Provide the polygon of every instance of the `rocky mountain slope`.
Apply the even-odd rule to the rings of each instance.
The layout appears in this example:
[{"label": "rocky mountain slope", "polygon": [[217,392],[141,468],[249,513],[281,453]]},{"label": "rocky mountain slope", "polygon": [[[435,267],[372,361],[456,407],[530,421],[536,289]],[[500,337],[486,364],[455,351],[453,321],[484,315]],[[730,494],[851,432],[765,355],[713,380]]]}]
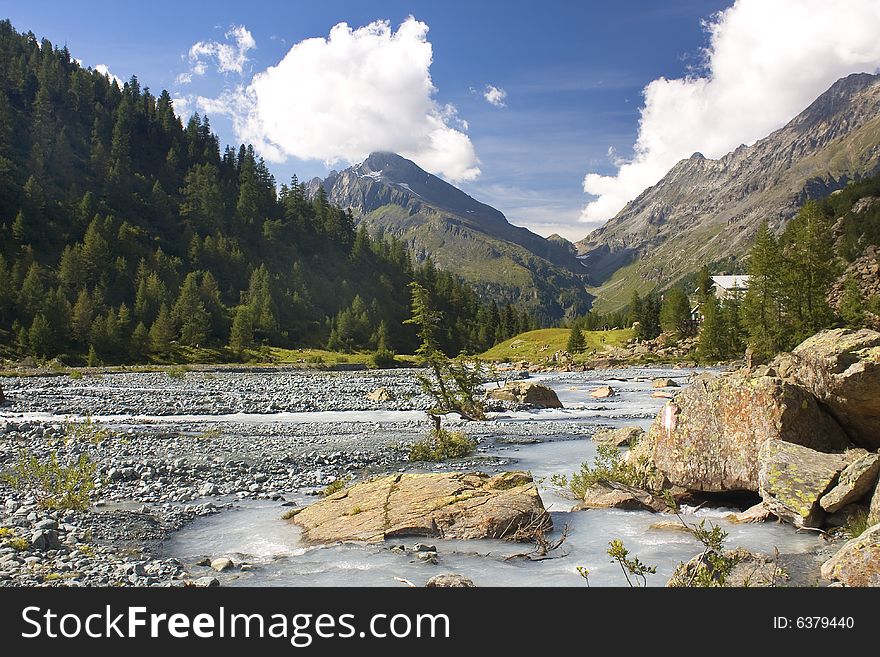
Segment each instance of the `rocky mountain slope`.
[{"label": "rocky mountain slope", "polygon": [[853,74],[836,82],[787,125],[751,146],[743,146],[717,160],[708,159],[697,153],[675,165],[662,180],[626,205],[613,219],[578,243],[578,250],[588,268],[598,309],[609,310],[626,304],[634,288],[642,292],[666,286],[705,264],[736,260],[746,254],[761,222],[766,219],[774,230],[780,231],[805,200],[824,196],[853,180],[880,171],[880,75]]},{"label": "rocky mountain slope", "polygon": [[372,153],[363,163],[340,172],[332,172],[325,180],[313,179],[309,184],[309,190],[313,195],[322,184],[330,202],[353,211],[354,216],[374,235],[388,234],[403,240],[418,259],[431,258],[438,267],[456,273],[472,284],[484,297],[525,304],[546,318],[559,318],[567,311],[584,312],[592,299],[585,289],[586,280],[584,267],[576,257],[570,243],[543,238],[524,228],[513,226],[500,211],[476,200],[455,187],[421,169],[414,163],[394,153]]}]

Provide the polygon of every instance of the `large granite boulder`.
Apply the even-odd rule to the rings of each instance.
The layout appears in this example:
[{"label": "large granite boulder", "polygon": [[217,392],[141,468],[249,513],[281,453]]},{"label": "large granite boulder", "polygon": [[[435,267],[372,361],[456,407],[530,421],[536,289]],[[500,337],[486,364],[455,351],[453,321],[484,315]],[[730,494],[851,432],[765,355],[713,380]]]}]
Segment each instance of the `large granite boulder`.
[{"label": "large granite boulder", "polygon": [[800,526],[815,527],[820,526],[824,513],[819,503],[821,498],[835,486],[841,473],[857,456],[844,453],[831,454],[819,452],[804,446],[778,440],[769,440],[764,443],[758,455],[760,492],[766,507],[776,516]]},{"label": "large granite boulder", "polygon": [[462,539],[495,538],[531,540],[552,526],[532,477],[522,472],[506,472],[493,476],[475,473],[399,474],[378,478],[335,493],[306,507],[292,517],[293,522],[302,527],[304,538],[314,542],[358,541],[377,542],[393,537],[414,536]]},{"label": "large granite boulder", "polygon": [[507,382],[503,387],[489,390],[487,394],[489,398],[502,401],[508,401],[543,408],[562,408],[563,406],[555,392],[547,386],[523,381]]},{"label": "large granite boulder", "polygon": [[774,362],[779,374],[805,387],[830,411],[855,444],[873,450],[880,448],[880,332],[868,329],[836,329],[821,332],[807,339],[793,350],[792,354],[779,356]]},{"label": "large granite boulder", "polygon": [[820,505],[827,513],[834,513],[868,495],[874,488],[880,472],[880,454],[870,453],[862,451],[860,456],[850,463],[840,474],[837,484],[821,498]]},{"label": "large granite boulder", "polygon": [[871,497],[867,521],[869,525],[880,524],[880,481],[878,481],[875,486],[873,494]]},{"label": "large granite boulder", "polygon": [[823,577],[853,587],[880,587],[880,524],[874,524],[859,536],[849,541],[832,557],[821,566],[821,573]]},{"label": "large granite boulder", "polygon": [[821,409],[813,396],[801,387],[770,376],[755,377],[739,374],[701,377],[677,395],[658,415],[638,449],[641,454],[649,453],[650,465],[661,475],[662,483],[676,485],[693,490],[716,492],[741,490],[757,492],[759,488],[758,453],[766,441],[783,441],[803,445],[819,451],[838,451],[850,446],[849,440],[835,420]]}]

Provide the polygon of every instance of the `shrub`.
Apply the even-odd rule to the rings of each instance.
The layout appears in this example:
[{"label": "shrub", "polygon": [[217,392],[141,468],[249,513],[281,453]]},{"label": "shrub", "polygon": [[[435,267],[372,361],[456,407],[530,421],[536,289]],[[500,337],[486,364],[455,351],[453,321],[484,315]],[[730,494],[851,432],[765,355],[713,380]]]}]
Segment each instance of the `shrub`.
[{"label": "shrub", "polygon": [[68,373],[69,378],[74,380],[78,380],[83,378],[83,375],[81,371],[77,370],[73,370]]},{"label": "shrub", "polygon": [[336,479],[330,484],[324,488],[321,494],[324,498],[344,489],[348,480],[346,477],[342,477]]},{"label": "shrub", "polygon": [[18,490],[27,491],[35,496],[40,507],[45,509],[72,510],[88,510],[91,494],[95,486],[95,474],[96,466],[86,454],[81,455],[78,460],[68,465],[61,465],[56,452],[51,452],[47,460],[42,461],[34,455],[29,454],[24,450],[20,450],[16,464],[12,471],[6,478],[10,485]]},{"label": "shrub", "polygon": [[100,426],[90,417],[86,417],[84,421],[78,422],[69,421],[65,423],[65,434],[67,442],[78,442],[95,445],[99,444],[104,440],[112,436],[112,432],[108,429]]},{"label": "shrub", "polygon": [[181,379],[185,377],[187,372],[189,371],[187,367],[183,367],[175,366],[177,367],[172,367],[167,370],[166,373],[169,378],[176,379]]},{"label": "shrub", "polygon": [[450,458],[466,457],[472,454],[476,446],[476,442],[468,437],[462,432],[453,431],[451,432],[441,428],[432,430],[427,437],[412,444],[410,448],[409,461],[444,461]]},{"label": "shrub", "polygon": [[609,543],[610,547],[607,552],[614,562],[618,563],[630,587],[641,586],[646,586],[646,575],[656,573],[656,567],[642,563],[636,556],[630,558],[628,550],[622,542],[615,539]]},{"label": "shrub", "polygon": [[848,517],[843,529],[846,535],[850,538],[855,538],[861,536],[868,527],[868,512],[864,510],[859,510]]},{"label": "shrub", "polygon": [[26,538],[21,537],[17,537],[7,541],[5,545],[17,551],[23,551],[28,549],[30,545]]},{"label": "shrub", "polygon": [[320,355],[314,354],[310,354],[305,357],[304,361],[309,364],[323,364],[325,359]]},{"label": "shrub", "polygon": [[583,499],[587,489],[598,482],[607,481],[619,482],[628,485],[641,487],[645,483],[636,468],[622,459],[620,450],[612,444],[598,444],[597,453],[591,466],[586,462],[582,463],[580,471],[572,474],[570,478],[558,475],[551,476],[551,482],[555,485],[569,488],[579,499]]},{"label": "shrub", "polygon": [[381,369],[394,367],[397,363],[394,352],[388,349],[379,349],[371,355],[369,363],[372,368]]}]

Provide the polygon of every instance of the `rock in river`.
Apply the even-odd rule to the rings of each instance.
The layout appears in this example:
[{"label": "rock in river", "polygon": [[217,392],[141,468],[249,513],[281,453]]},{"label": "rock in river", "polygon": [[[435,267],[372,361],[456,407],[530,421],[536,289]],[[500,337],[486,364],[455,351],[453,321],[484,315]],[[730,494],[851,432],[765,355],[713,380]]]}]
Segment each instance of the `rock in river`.
[{"label": "rock in river", "polygon": [[590,397],[598,399],[603,398],[608,398],[613,396],[615,392],[612,387],[605,385],[607,386],[600,386],[594,389],[589,393]]},{"label": "rock in river", "polygon": [[623,447],[635,444],[645,433],[641,427],[633,425],[623,427],[616,429],[606,429],[598,431],[592,436],[593,440],[598,442],[611,444],[618,447]]},{"label": "rock in river", "polygon": [[314,542],[357,541],[376,542],[395,537],[416,536],[462,539],[497,538],[532,540],[539,532],[551,528],[551,523],[531,476],[522,472],[506,472],[493,476],[474,473],[398,474],[360,483],[322,499],[305,508],[293,517],[293,522],[302,527],[304,538]]},{"label": "rock in river", "polygon": [[759,454],[760,470],[760,491],[766,507],[775,515],[799,526],[818,527],[824,514],[818,502],[834,485],[840,473],[854,459],[850,454],[828,454],[783,441],[766,441]]},{"label": "rock in river", "polygon": [[562,408],[563,406],[555,392],[551,388],[538,384],[521,381],[507,382],[503,387],[489,390],[488,394],[489,398],[504,401],[509,401],[544,408]]},{"label": "rock in river", "polygon": [[779,356],[775,364],[780,374],[804,386],[825,405],[855,443],[872,451],[880,448],[880,352],[880,332],[867,329],[835,329],[821,332],[807,339],[793,350],[792,354]]},{"label": "rock in river", "polygon": [[594,484],[585,491],[584,501],[574,507],[573,511],[579,511],[598,508],[613,508],[629,510],[646,510],[655,512],[667,510],[667,506],[662,500],[638,488],[617,482],[603,481]]},{"label": "rock in river", "polygon": [[468,578],[458,574],[442,574],[431,577],[424,585],[428,588],[454,588],[465,587],[470,588],[475,587],[473,581]]},{"label": "rock in river", "polygon": [[850,445],[847,437],[835,420],[823,411],[813,396],[803,388],[773,377],[736,374],[723,376],[704,376],[678,394],[673,402],[668,403],[654,421],[645,440],[640,443],[638,451],[648,455],[654,467],[669,483],[693,490],[716,492],[740,490],[757,492],[758,488],[758,452],[766,441],[787,441],[822,451],[842,450]]},{"label": "rock in river", "polygon": [[868,528],[859,536],[849,541],[830,559],[821,566],[822,577],[840,582],[847,586],[860,587],[880,587],[880,523]]}]

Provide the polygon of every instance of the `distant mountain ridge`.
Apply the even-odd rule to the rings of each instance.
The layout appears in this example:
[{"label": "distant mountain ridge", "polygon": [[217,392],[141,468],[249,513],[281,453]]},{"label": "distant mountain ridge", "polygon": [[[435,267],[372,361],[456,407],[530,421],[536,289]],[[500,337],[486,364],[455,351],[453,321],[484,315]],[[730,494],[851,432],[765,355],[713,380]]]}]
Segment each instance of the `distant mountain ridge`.
[{"label": "distant mountain ridge", "polygon": [[675,165],[660,181],[630,202],[610,221],[576,244],[589,273],[597,308],[606,311],[626,304],[633,290],[645,291],[665,287],[706,263],[737,260],[747,253],[760,222],[766,219],[778,233],[806,200],[824,196],[852,181],[880,171],[880,76],[862,73],[840,79],[785,126],[750,146],[743,146],[715,161],[696,153]]},{"label": "distant mountain ridge", "polygon": [[314,195],[322,185],[330,202],[351,210],[373,235],[390,234],[403,241],[419,259],[431,258],[438,267],[456,274],[471,283],[484,297],[525,304],[547,318],[559,318],[567,312],[583,312],[592,300],[586,291],[586,271],[569,244],[544,238],[522,227],[513,226],[499,210],[478,201],[452,185],[425,171],[413,162],[393,153],[379,152],[372,154],[362,163],[339,172],[333,172],[324,180],[315,177],[308,185],[309,193]]}]

